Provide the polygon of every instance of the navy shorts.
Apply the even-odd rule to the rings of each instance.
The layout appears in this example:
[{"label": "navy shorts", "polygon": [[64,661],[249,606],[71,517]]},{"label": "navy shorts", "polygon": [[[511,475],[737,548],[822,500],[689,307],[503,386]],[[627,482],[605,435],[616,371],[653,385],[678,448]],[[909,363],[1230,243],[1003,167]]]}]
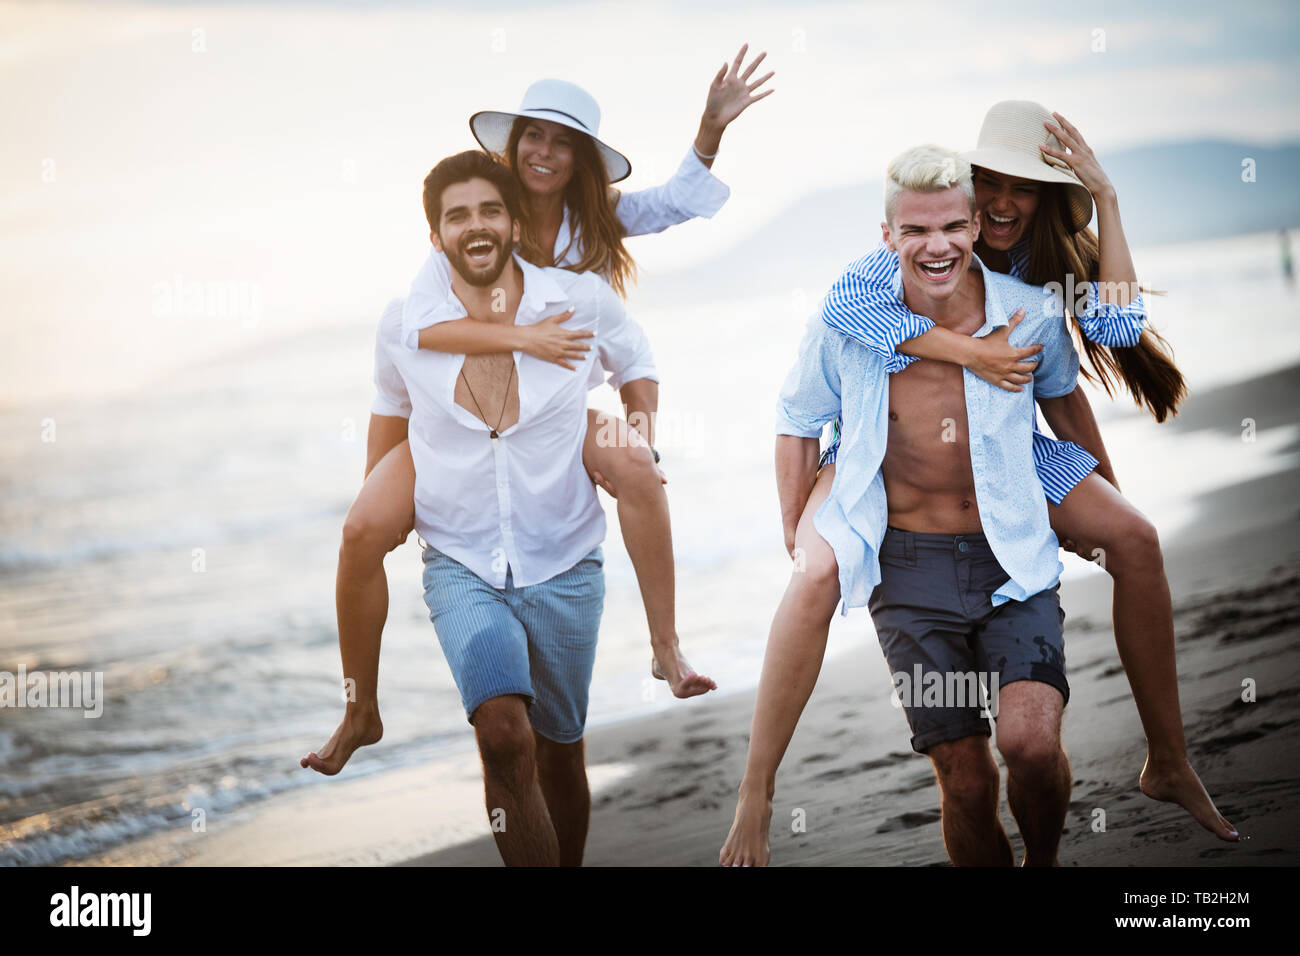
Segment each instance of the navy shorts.
[{"label": "navy shorts", "polygon": [[995,608],[990,598],[1010,578],[998,562],[983,534],[956,535],[908,532],[890,527],[886,532],[880,550],[881,581],[869,598],[869,607],[885,659],[913,734],[912,748],[922,754],[935,744],[973,735],[990,736],[989,716],[996,718],[996,690],[1016,681],[1031,680],[1053,685],[1068,703],[1063,640],[1064,613],[1059,604],[1059,584],[1024,601],[1008,601]]}]

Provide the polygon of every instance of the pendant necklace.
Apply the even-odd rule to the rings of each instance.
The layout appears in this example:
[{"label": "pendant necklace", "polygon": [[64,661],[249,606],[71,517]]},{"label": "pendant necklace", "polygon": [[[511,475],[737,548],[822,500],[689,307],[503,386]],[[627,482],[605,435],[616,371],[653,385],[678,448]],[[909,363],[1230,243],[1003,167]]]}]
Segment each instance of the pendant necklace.
[{"label": "pendant necklace", "polygon": [[[515,364],[512,360],[511,367],[511,373],[507,383],[506,392],[497,426],[491,428],[489,436],[492,440],[495,448],[499,434],[498,430],[503,419],[505,408],[508,402],[509,390],[514,378]],[[482,420],[487,423],[486,417],[473,392],[462,367],[459,374],[463,379]]]}]

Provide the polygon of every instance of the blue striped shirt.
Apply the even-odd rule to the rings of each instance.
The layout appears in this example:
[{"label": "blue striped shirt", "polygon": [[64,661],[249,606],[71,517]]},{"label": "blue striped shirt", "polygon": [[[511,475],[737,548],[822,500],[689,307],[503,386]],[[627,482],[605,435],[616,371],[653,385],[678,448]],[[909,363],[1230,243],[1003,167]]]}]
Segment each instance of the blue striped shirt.
[{"label": "blue striped shirt", "polygon": [[[983,336],[1004,325],[1015,308],[1025,307],[1026,319],[1010,333],[1011,344],[1042,343],[1043,349],[1030,386],[1020,393],[997,388],[963,369],[972,473],[983,531],[1009,580],[992,595],[993,605],[1025,599],[1056,584],[1061,570],[1057,540],[1051,530],[1031,437],[1035,398],[1068,395],[1077,385],[1078,360],[1059,299],[1043,309],[1041,289],[987,269],[975,258],[985,280],[985,323],[975,336]],[[864,606],[880,578],[878,555],[889,515],[881,467],[888,443],[889,377],[884,356],[853,338],[838,334],[814,313],[777,405],[777,434],[819,438],[825,423],[842,419],[842,445],[830,494],[814,516],[815,528],[832,547],[838,561],[843,615],[851,607]]]}]

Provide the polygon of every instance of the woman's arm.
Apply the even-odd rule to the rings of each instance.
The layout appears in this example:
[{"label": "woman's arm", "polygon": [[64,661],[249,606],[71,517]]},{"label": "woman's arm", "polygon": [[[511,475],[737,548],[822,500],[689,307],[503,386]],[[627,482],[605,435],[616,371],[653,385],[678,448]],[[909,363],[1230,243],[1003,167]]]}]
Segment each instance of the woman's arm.
[{"label": "woman's arm", "polygon": [[1076,127],[1058,113],[1054,113],[1057,123],[1044,122],[1045,126],[1069,151],[1041,145],[1042,152],[1068,165],[1092,195],[1097,214],[1099,249],[1098,279],[1089,283],[1090,277],[1075,277],[1076,287],[1068,304],[1088,338],[1102,345],[1130,347],[1137,344],[1147,317],[1126,235],[1121,220],[1116,192],[1100,163]]},{"label": "woman's arm", "polygon": [[1081,385],[1071,392],[1058,398],[1039,398],[1038,403],[1051,430],[1058,439],[1076,442],[1098,460],[1097,472],[1118,490],[1119,486],[1103,442],[1101,434],[1089,402]]},{"label": "woman's arm", "polygon": [[1009,325],[979,339],[936,326],[929,318],[912,313],[893,291],[898,268],[896,254],[883,245],[849,266],[828,292],[822,304],[822,320],[833,329],[854,339],[886,359],[888,372],[900,371],[917,358],[930,358],[964,366],[986,381],[1010,391],[1021,391],[1035,367],[1031,358],[1041,350],[1041,346],[1013,347],[1006,343],[1010,331],[1023,317],[1023,309],[1011,317]]},{"label": "woman's arm", "polygon": [[752,93],[775,74],[773,70],[751,83],[749,79],[767,54],[761,52],[741,74],[741,67],[749,46],[744,44],[730,65],[724,63],[711,82],[694,147],[695,151],[704,165],[710,168],[719,149],[722,136],[728,125],[751,105],[772,93],[775,89],[768,89],[756,96]]},{"label": "woman's arm", "polygon": [[571,330],[562,328],[558,325],[572,316],[573,309],[548,317],[533,325],[522,325],[487,322],[466,317],[437,323],[418,330],[418,348],[450,353],[471,355],[520,351],[573,370],[575,362],[581,362],[591,347],[580,341],[595,336],[592,330]]},{"label": "woman's arm", "polygon": [[772,71],[752,82],[747,81],[766,54],[761,54],[742,73],[740,69],[747,49],[747,44],[729,66],[725,63],[711,83],[695,141],[672,178],[661,186],[625,193],[614,190],[615,211],[628,236],[652,234],[697,217],[711,218],[729,198],[730,189],[710,172],[723,133],[729,124],[747,108],[773,91],[769,90],[753,96],[754,90],[772,76]]}]

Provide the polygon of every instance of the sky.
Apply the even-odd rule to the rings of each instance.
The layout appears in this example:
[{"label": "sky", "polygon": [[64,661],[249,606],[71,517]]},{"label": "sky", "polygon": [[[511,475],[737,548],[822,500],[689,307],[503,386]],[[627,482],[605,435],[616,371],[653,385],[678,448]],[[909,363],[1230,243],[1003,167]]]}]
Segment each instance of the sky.
[{"label": "sky", "polygon": [[[775,93],[741,116],[725,136],[714,172],[732,187],[732,198],[716,219],[639,241],[634,251],[646,278],[665,274],[729,247],[814,189],[877,180],[890,156],[919,141],[973,147],[984,110],[1001,98],[1037,99],[1072,119],[1100,155],[1128,146],[1209,136],[1272,143],[1300,138],[1300,16],[1291,4],[1103,3],[601,3],[597,4],[105,3],[0,4],[0,327],[12,345],[0,355],[0,405],[131,388],[168,369],[318,325],[372,321],[389,297],[403,294],[428,247],[419,184],[437,158],[474,146],[465,121],[477,109],[515,107],[529,82],[548,75],[578,82],[603,108],[601,137],[633,160],[632,189],[666,180],[688,149],[712,74],[745,42],[766,52]],[[168,297],[188,284],[207,289],[207,308],[186,312]]]}]

